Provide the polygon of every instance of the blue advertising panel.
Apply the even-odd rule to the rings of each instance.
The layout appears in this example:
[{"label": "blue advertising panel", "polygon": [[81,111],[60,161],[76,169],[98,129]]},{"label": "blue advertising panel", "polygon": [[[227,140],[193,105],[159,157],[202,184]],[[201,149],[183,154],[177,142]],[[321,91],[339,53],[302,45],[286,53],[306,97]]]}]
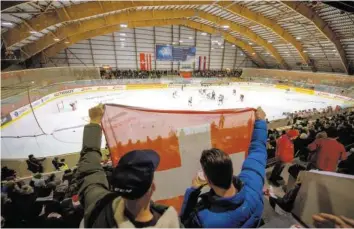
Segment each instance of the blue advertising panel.
[{"label": "blue advertising panel", "polygon": [[195,58],[196,52],[196,47],[181,46],[161,45],[156,45],[156,60],[161,61],[187,61],[192,60]]},{"label": "blue advertising panel", "polygon": [[168,45],[156,45],[156,60],[161,61],[173,61],[172,48],[172,46]]}]

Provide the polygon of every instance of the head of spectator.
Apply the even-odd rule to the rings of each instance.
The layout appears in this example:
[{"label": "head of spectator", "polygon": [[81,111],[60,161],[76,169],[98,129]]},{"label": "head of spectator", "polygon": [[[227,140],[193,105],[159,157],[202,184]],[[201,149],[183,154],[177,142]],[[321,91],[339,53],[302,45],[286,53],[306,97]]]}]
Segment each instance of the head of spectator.
[{"label": "head of spectator", "polygon": [[286,133],[288,137],[292,140],[296,139],[299,135],[299,131],[295,129],[290,129],[292,130],[288,130]]},{"label": "head of spectator", "polygon": [[316,139],[327,138],[328,137],[326,132],[324,131],[320,132],[316,134]]},{"label": "head of spectator", "polygon": [[41,173],[38,173],[34,175],[32,179],[34,187],[42,187],[46,186],[45,180]]},{"label": "head of spectator", "polygon": [[152,214],[150,206],[152,194],[155,190],[154,175],[155,171],[159,165],[160,159],[159,155],[153,150],[134,150],[126,154],[119,160],[118,164],[114,170],[112,176],[112,186],[114,191],[124,198],[125,205],[128,215],[131,219],[134,222],[137,216],[151,218],[151,214]]},{"label": "head of spectator", "polygon": [[214,190],[216,194],[222,197],[232,196],[235,195],[236,191],[235,187],[232,185],[233,173],[233,167],[231,159],[226,153],[219,149],[213,148],[209,150],[204,150],[200,159],[200,163],[204,172],[206,180],[210,187]]}]

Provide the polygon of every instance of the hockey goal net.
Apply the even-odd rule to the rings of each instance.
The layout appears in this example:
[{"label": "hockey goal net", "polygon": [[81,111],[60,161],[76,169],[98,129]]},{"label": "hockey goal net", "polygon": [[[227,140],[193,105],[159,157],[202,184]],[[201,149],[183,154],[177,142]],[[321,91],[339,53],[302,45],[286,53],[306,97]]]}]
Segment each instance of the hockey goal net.
[{"label": "hockey goal net", "polygon": [[157,170],[156,181],[158,193],[155,194],[156,200],[173,205],[178,209],[180,206],[180,197],[181,197],[195,175],[201,169],[199,161],[202,150],[213,148],[218,148],[230,155],[234,166],[234,174],[240,171],[242,163],[247,153],[252,134],[254,121],[254,109],[240,109],[208,111],[176,111],[154,110],[111,104],[106,104],[102,122],[102,126],[109,148],[113,165],[116,165],[121,157],[126,153],[132,150],[145,149],[151,149],[156,151],[160,157],[160,162]]},{"label": "hockey goal net", "polygon": [[63,101],[59,101],[61,102],[57,102],[57,106],[58,112],[60,112],[64,111],[64,105]]}]

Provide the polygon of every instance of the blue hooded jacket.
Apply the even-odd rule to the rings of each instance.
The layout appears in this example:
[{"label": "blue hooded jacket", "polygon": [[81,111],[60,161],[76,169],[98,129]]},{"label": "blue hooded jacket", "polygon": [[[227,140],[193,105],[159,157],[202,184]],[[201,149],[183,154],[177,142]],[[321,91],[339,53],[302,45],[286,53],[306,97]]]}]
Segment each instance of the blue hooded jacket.
[{"label": "blue hooded jacket", "polygon": [[[185,194],[181,212],[182,221],[184,221],[183,216],[191,217],[188,222],[194,222],[189,225],[189,223],[184,224],[187,227],[221,228],[228,228],[232,227],[237,228],[248,228],[257,226],[257,225],[261,218],[263,210],[263,189],[267,156],[266,146],[267,136],[267,123],[263,120],[255,120],[254,129],[248,155],[243,164],[242,170],[237,179],[233,181],[238,180],[242,183],[241,187],[235,187],[238,189],[238,193],[231,197],[224,198],[213,195],[211,204],[218,207],[214,208],[206,207],[199,209],[194,209],[196,212],[192,214],[185,212],[189,205],[195,205],[200,193],[200,189],[190,188],[187,189]],[[213,192],[212,189],[208,194],[211,196]]]}]

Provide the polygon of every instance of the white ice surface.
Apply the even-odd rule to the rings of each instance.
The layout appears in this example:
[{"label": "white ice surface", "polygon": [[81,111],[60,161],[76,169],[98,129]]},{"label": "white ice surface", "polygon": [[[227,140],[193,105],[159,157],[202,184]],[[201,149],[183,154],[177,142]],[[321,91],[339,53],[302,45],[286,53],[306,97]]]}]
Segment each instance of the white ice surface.
[{"label": "white ice surface", "polygon": [[[99,103],[112,103],[149,108],[177,110],[208,110],[234,108],[256,107],[262,106],[270,120],[282,117],[282,113],[296,110],[318,108],[330,106],[341,105],[342,103],[337,100],[333,100],[312,95],[301,94],[293,92],[287,93],[283,90],[274,88],[242,86],[242,89],[235,86],[225,86],[221,87],[211,87],[206,90],[215,89],[216,99],[220,93],[225,96],[224,105],[218,106],[217,101],[211,101],[199,95],[198,88],[186,88],[182,91],[178,89],[132,90],[112,92],[94,92],[70,96],[54,100],[35,110],[35,114],[41,127],[47,135],[36,137],[10,138],[1,138],[1,158],[26,158],[28,154],[33,154],[37,157],[43,157],[63,154],[80,151],[81,148],[83,127],[88,121],[88,109],[93,106]],[[41,134],[42,132],[35,121],[33,114],[28,114],[9,125],[2,128],[1,132],[2,136],[20,136]],[[72,111],[70,105],[73,101],[77,101],[77,111]],[[63,102],[64,106],[63,112],[58,112],[57,104]],[[188,106],[188,97],[193,96],[193,106]],[[238,98],[241,93],[245,95],[245,99],[243,103]],[[173,98],[172,94],[176,90],[179,92],[177,98]],[[232,95],[232,90],[236,88],[237,92],[236,96]],[[103,147],[105,143],[103,140]]]}]

